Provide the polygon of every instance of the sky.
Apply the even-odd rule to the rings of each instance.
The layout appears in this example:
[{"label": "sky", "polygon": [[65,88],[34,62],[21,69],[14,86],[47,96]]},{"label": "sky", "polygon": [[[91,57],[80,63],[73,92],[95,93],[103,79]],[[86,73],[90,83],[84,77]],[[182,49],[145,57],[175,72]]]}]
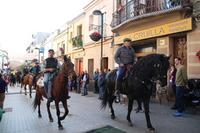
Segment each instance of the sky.
[{"label": "sky", "polygon": [[32,40],[31,38],[33,33],[40,32],[50,32],[50,33],[54,31],[60,27],[65,23],[78,15],[83,11],[83,7],[87,5],[91,0],[0,0],[0,48],[7,51],[10,59],[18,59],[24,56],[26,48],[28,47]]}]

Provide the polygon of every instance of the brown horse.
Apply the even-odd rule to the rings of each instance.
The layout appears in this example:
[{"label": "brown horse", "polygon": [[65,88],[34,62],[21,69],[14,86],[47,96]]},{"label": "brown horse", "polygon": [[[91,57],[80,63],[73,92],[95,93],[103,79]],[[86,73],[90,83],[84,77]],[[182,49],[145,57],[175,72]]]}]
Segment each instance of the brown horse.
[{"label": "brown horse", "polygon": [[[26,87],[28,84],[29,88],[29,94],[31,99],[32,97],[32,93],[33,79],[33,75],[31,74],[27,74],[23,77],[22,81],[21,86],[22,89],[24,86],[25,94],[26,96],[27,94],[27,89]],[[22,91],[21,90],[21,92],[22,92]]]},{"label": "brown horse", "polygon": [[[69,58],[66,57],[68,56],[64,56],[64,62],[60,69],[59,73],[53,78],[52,83],[52,95],[54,99],[56,108],[58,121],[58,125],[59,129],[63,129],[63,127],[61,123],[61,121],[65,119],[65,118],[68,114],[67,99],[67,95],[68,91],[67,86],[68,76],[72,73],[74,72],[74,65]],[[41,116],[40,107],[41,101],[43,95],[46,99],[46,94],[43,87],[37,85],[36,89],[36,93],[35,98],[33,105],[34,109],[36,109],[38,105],[38,117],[43,117]],[[49,117],[50,122],[53,122],[53,119],[50,110],[50,102],[52,101],[47,100],[47,109]],[[60,116],[59,103],[60,102],[62,102],[63,106],[65,111],[63,116]]]}]

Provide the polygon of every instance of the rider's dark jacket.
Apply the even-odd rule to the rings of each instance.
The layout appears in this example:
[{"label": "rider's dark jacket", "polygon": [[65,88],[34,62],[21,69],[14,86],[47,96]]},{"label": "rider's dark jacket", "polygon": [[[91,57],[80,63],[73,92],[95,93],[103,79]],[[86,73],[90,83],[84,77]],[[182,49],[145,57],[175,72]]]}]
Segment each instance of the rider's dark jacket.
[{"label": "rider's dark jacket", "polygon": [[56,58],[50,57],[52,58],[47,58],[45,61],[45,66],[43,67],[48,68],[54,68],[56,70],[58,67],[58,60]]},{"label": "rider's dark jacket", "polygon": [[121,63],[126,65],[127,64],[132,64],[134,62],[135,58],[135,53],[134,49],[130,47],[131,48],[128,48],[123,45],[124,46],[119,47],[116,52],[114,57],[115,61],[117,64],[121,64]]}]

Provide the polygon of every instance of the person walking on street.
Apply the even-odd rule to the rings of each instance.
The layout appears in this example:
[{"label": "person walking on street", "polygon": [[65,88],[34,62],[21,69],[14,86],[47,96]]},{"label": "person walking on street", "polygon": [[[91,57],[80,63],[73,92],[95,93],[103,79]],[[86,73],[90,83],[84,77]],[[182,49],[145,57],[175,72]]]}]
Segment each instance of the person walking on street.
[{"label": "person walking on street", "polygon": [[[169,71],[169,84],[172,89],[175,96],[176,96],[176,85],[175,81],[176,77],[176,72],[177,70],[174,65],[172,65]],[[172,105],[171,109],[177,109],[176,104],[176,99],[175,102],[173,106]]]},{"label": "person walking on street", "polygon": [[0,75],[0,109],[4,110],[3,109],[3,106],[5,98],[5,93],[7,84],[5,80],[3,78],[1,72]]},{"label": "person walking on street", "polygon": [[99,69],[96,69],[96,70],[93,75],[94,85],[94,93],[98,93],[99,91],[98,83]]},{"label": "person walking on street", "polygon": [[82,84],[83,92],[82,96],[88,95],[88,91],[89,79],[89,73],[88,75],[87,71],[85,71],[82,79]]},{"label": "person walking on street", "polygon": [[81,91],[81,76],[78,72],[76,80],[77,86],[77,93],[80,93]]},{"label": "person walking on street", "polygon": [[173,115],[176,117],[181,117],[183,114],[184,109],[185,111],[184,106],[184,92],[187,87],[188,80],[187,73],[185,68],[181,63],[181,59],[178,57],[176,57],[175,60],[175,65],[177,70],[176,75],[176,81],[175,79],[176,87],[176,102],[177,110]]}]

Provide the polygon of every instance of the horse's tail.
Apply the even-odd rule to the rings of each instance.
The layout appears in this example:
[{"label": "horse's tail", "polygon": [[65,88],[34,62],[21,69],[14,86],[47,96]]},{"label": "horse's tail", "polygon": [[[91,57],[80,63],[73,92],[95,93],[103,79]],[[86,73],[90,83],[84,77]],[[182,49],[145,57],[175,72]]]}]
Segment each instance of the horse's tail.
[{"label": "horse's tail", "polygon": [[33,106],[34,112],[36,109],[39,104],[40,100],[36,91],[34,102],[33,100]]},{"label": "horse's tail", "polygon": [[101,109],[105,109],[107,105],[109,93],[108,95],[108,88],[106,87],[103,97],[101,105]]}]

